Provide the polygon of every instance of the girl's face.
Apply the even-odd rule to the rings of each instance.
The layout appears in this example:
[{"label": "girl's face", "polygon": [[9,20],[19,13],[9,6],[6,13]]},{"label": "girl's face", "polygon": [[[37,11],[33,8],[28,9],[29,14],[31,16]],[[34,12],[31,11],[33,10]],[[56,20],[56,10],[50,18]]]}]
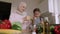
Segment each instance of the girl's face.
[{"label": "girl's face", "polygon": [[39,17],[40,16],[40,12],[36,11],[34,14],[35,17]]}]

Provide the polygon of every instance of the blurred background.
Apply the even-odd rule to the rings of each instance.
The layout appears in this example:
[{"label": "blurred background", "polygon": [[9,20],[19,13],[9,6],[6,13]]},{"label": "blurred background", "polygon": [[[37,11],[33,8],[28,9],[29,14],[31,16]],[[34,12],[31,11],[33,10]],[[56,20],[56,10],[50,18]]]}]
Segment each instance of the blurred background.
[{"label": "blurred background", "polygon": [[27,4],[27,10],[26,11],[28,14],[29,15],[32,17],[33,15],[33,9],[37,7],[40,8],[42,16],[44,17],[48,17],[50,22],[50,24],[59,24],[60,18],[60,9],[59,11],[60,7],[60,3],[59,5],[60,1],[60,0],[0,0],[0,1],[7,2],[12,4],[11,7],[11,12],[12,12],[16,11],[17,7],[18,6],[20,2],[26,2]]}]

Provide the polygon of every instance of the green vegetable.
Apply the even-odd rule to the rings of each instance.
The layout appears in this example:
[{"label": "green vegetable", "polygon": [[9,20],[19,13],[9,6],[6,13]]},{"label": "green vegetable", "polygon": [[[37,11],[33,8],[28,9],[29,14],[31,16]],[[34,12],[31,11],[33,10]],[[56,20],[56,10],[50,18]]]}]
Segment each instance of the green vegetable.
[{"label": "green vegetable", "polygon": [[16,22],[12,23],[12,29],[16,30],[20,30],[21,31],[22,30],[21,25],[21,23],[19,22]]},{"label": "green vegetable", "polygon": [[43,31],[43,29],[41,25],[39,24],[38,23],[37,28],[38,33],[42,33]]},{"label": "green vegetable", "polygon": [[20,30],[21,32],[22,28],[21,27],[15,24],[12,26],[12,29],[16,30]]},{"label": "green vegetable", "polygon": [[52,26],[54,25],[50,26],[50,31],[53,31],[54,30],[54,26]]}]

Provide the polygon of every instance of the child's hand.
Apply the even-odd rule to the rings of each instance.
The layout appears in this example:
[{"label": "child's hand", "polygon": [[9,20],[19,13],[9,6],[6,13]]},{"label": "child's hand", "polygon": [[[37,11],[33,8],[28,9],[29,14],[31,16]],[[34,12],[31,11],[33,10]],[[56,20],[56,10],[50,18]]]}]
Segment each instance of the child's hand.
[{"label": "child's hand", "polygon": [[32,19],[29,17],[31,16],[27,16],[23,18],[24,21]]}]

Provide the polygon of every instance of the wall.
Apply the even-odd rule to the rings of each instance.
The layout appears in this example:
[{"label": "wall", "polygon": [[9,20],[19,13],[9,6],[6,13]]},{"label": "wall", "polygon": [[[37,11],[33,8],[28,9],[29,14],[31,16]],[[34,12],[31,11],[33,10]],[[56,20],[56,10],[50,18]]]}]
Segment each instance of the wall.
[{"label": "wall", "polygon": [[38,6],[43,14],[45,12],[48,11],[48,0],[44,0],[39,4],[40,5]]}]

